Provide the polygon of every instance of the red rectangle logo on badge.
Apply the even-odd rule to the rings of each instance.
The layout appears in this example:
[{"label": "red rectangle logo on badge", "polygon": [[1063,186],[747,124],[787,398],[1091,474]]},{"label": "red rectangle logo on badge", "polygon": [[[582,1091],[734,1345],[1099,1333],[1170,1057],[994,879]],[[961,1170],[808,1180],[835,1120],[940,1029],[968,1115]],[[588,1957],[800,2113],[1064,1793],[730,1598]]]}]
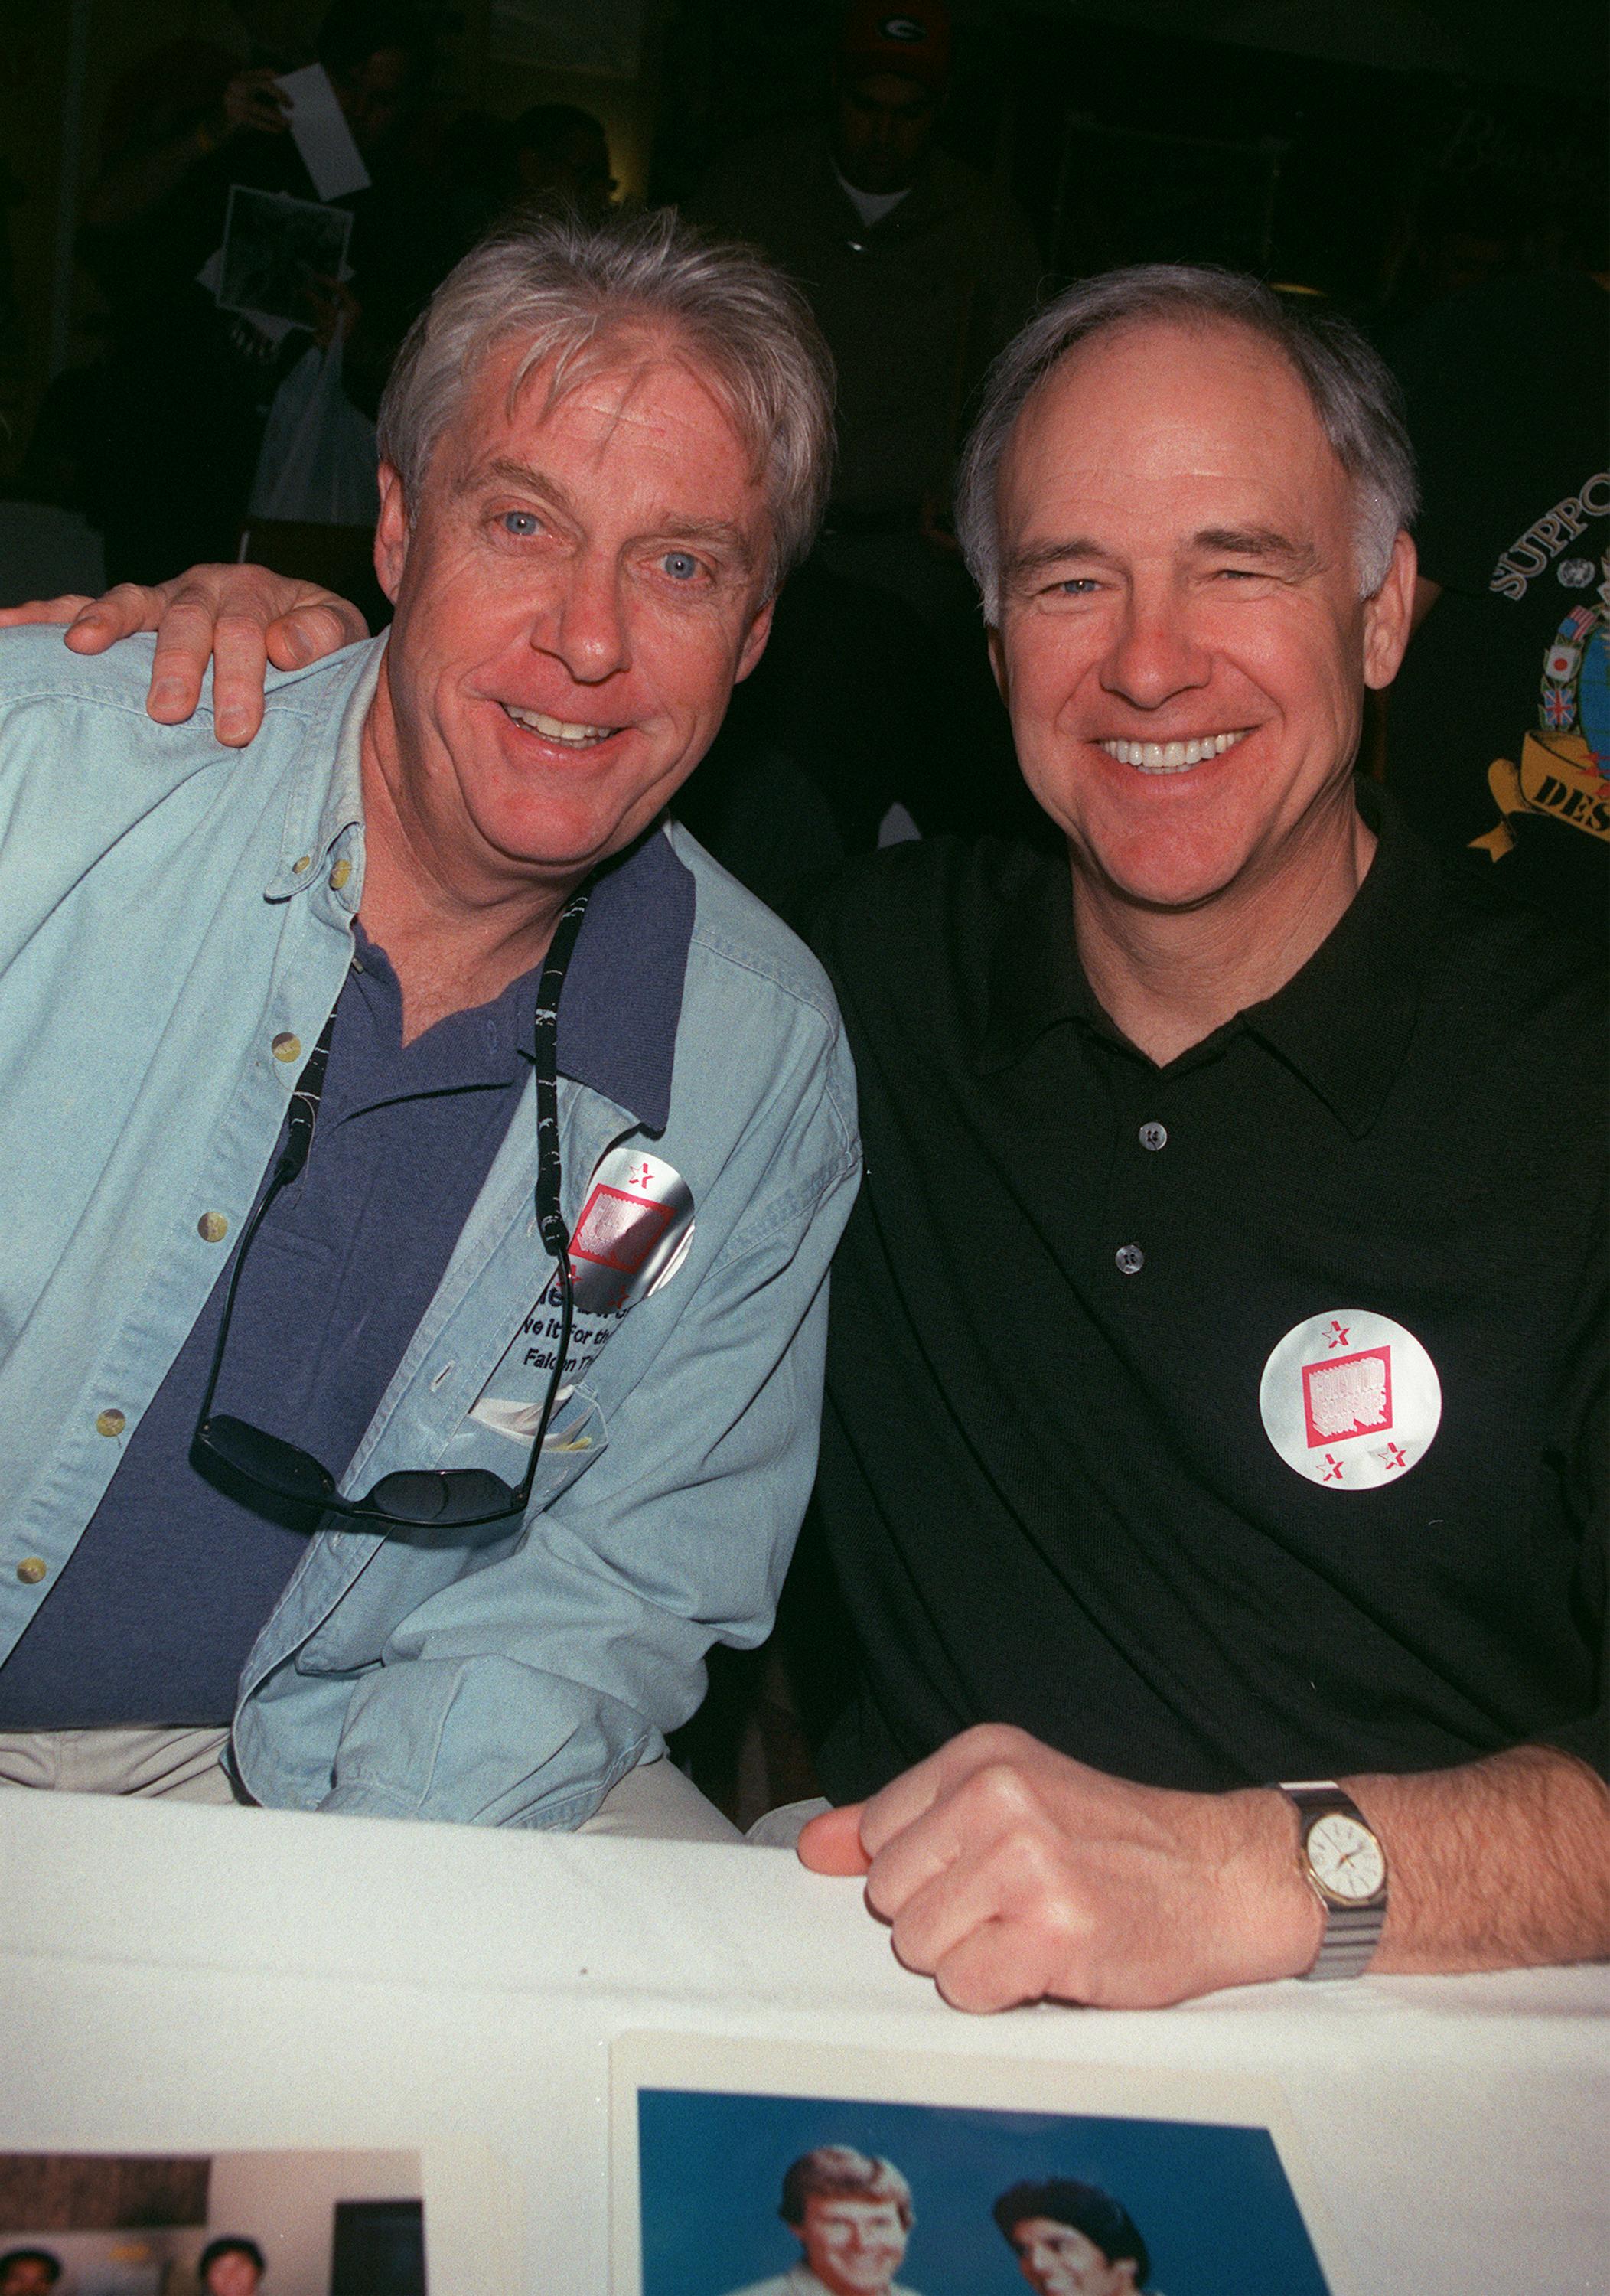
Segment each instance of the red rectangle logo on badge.
[{"label": "red rectangle logo on badge", "polygon": [[631,1276],[642,1267],[674,1216],[670,1207],[636,1197],[601,1182],[593,1187],[583,1209],[572,1241],[572,1255]]},{"label": "red rectangle logo on badge", "polygon": [[1310,1449],[1351,1437],[1389,1430],[1393,1424],[1391,1346],[1380,1347],[1301,1366],[1307,1442]]}]

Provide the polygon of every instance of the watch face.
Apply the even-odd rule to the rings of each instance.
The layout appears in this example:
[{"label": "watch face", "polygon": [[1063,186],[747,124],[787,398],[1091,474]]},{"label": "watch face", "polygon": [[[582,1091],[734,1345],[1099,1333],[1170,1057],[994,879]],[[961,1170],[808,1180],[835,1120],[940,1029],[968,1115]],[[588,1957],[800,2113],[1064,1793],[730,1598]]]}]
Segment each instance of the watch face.
[{"label": "watch face", "polygon": [[1346,1904],[1361,1904],[1375,1897],[1386,1877],[1384,1856],[1373,1834],[1362,1824],[1342,1812],[1330,1812],[1318,1818],[1306,1835],[1307,1857],[1315,1879],[1329,1897]]}]

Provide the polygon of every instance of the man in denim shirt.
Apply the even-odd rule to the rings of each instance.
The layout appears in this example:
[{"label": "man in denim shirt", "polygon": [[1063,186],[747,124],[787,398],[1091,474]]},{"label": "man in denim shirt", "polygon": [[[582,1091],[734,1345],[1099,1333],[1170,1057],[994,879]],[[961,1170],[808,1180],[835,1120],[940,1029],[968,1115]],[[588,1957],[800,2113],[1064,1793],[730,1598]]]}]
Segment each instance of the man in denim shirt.
[{"label": "man in denim shirt", "polygon": [[[390,636],[278,680],[248,759],[219,746],[210,718],[159,733],[142,710],[147,661],[83,662],[47,630],[10,636],[0,652],[0,1157],[10,1212],[0,1264],[0,1439],[6,1531],[0,1576],[0,1780],[493,1824],[606,1824],[658,1832],[731,1833],[663,1760],[663,1735],[697,1707],[708,1642],[762,1639],[814,1468],[826,1271],[858,1171],[851,1072],[825,980],[794,939],[661,816],[764,644],[775,588],[814,529],[830,439],[826,362],[801,307],[758,263],[701,248],[661,221],[620,230],[511,232],[461,265],[405,347],[383,407],[379,572],[397,609]],[[557,1137],[576,1309],[566,1345],[558,1265],[534,1217],[543,970],[579,887],[591,888],[557,1022]],[[470,1470],[517,1491],[532,1464],[529,1504],[419,1522],[384,1495]],[[327,1513],[252,1466],[266,1441],[321,1461],[356,1513]],[[328,1051],[306,1167],[272,1186],[293,1092],[313,1092]],[[216,1381],[217,1421],[263,1431],[245,1468],[194,1445]],[[225,1292],[243,1230],[262,1206],[230,1311]]]}]

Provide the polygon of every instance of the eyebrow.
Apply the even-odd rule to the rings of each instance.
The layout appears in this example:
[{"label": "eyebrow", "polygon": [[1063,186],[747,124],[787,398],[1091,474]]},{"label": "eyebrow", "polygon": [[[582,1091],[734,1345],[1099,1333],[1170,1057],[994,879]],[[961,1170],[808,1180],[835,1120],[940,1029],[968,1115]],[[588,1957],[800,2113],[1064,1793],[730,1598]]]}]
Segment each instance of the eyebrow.
[{"label": "eyebrow", "polygon": [[1192,538],[1191,546],[1198,551],[1264,559],[1281,559],[1300,570],[1319,565],[1320,556],[1312,541],[1299,540],[1273,529],[1254,527],[1243,529],[1214,528],[1199,530]]},{"label": "eyebrow", "polygon": [[[518,486],[544,500],[577,525],[584,523],[583,512],[563,483],[535,467],[499,456],[473,466],[458,491],[469,495],[497,481]],[[745,530],[731,521],[695,518],[668,507],[650,520],[644,535],[708,544],[727,550],[743,572],[751,570],[756,555]]]},{"label": "eyebrow", "polygon": [[[1320,554],[1311,542],[1297,540],[1272,528],[1252,527],[1202,529],[1190,537],[1186,548],[1198,554],[1222,553],[1240,557],[1285,562],[1294,571],[1304,572],[1320,565]],[[1002,568],[1002,578],[1009,584],[1072,561],[1110,565],[1117,563],[1117,554],[1091,537],[1075,535],[1034,545],[1009,555]]]}]

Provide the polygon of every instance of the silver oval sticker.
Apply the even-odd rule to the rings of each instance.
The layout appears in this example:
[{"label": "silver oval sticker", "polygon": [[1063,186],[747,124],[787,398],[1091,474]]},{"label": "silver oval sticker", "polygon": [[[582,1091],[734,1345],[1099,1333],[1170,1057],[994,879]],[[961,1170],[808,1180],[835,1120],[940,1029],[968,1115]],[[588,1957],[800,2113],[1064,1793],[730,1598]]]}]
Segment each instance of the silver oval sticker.
[{"label": "silver oval sticker", "polygon": [[615,1147],[600,1159],[572,1234],[570,1264],[576,1309],[587,1315],[614,1314],[650,1295],[674,1275],[691,1246],[696,1220],[691,1190],[673,1166],[640,1150]]}]

